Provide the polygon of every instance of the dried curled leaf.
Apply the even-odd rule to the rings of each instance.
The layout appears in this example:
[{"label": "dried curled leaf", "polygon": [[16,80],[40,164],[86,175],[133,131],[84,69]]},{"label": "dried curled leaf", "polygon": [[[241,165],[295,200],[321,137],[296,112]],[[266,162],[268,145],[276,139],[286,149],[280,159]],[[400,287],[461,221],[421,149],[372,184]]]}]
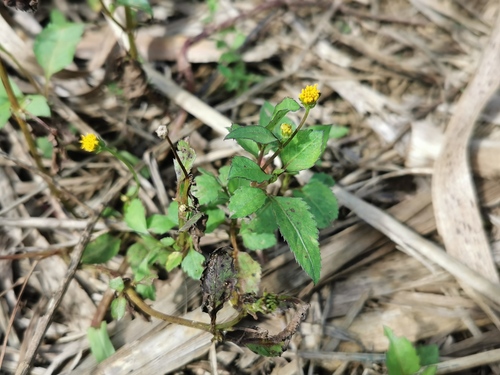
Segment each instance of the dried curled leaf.
[{"label": "dried curled leaf", "polygon": [[236,284],[237,278],[231,247],[224,247],[218,249],[211,253],[201,279],[202,297],[202,311],[208,313],[211,318],[211,322],[214,332],[217,312],[222,308],[224,304],[231,296]]},{"label": "dried curled leaf", "polygon": [[[295,308],[295,314],[284,329],[280,332],[273,335],[268,333],[268,331],[255,327],[251,328],[247,327],[233,327],[231,331],[225,332],[224,339],[240,345],[244,345],[258,354],[266,356],[280,356],[286,349],[291,338],[298,328],[304,318],[310,305],[296,298],[284,296],[278,296],[274,295],[272,306],[264,306],[267,309],[268,308],[273,311],[277,309],[283,310],[288,309]],[[269,295],[262,297],[263,306],[269,304]]]}]

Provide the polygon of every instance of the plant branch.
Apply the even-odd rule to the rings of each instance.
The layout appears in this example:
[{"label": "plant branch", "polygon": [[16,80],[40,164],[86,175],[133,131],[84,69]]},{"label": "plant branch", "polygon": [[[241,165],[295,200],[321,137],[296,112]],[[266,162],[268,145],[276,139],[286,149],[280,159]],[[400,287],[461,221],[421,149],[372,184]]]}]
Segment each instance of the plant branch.
[{"label": "plant branch", "polygon": [[130,284],[131,283],[126,283],[123,292],[129,301],[146,314],[159,319],[173,324],[177,324],[185,326],[202,330],[211,333],[211,328],[210,324],[199,322],[170,315],[165,314],[154,309],[145,303]]}]

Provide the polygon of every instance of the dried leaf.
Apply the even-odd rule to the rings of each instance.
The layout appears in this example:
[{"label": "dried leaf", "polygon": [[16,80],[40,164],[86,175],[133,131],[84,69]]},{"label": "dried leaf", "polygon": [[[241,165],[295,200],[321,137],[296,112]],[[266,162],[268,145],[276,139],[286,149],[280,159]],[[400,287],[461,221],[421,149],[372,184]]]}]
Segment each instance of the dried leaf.
[{"label": "dried leaf", "polygon": [[232,249],[229,247],[222,247],[211,253],[201,279],[202,296],[202,310],[210,315],[212,327],[215,333],[215,325],[217,312],[222,308],[224,304],[230,297],[235,287],[237,279],[234,264],[234,260],[232,256]]}]

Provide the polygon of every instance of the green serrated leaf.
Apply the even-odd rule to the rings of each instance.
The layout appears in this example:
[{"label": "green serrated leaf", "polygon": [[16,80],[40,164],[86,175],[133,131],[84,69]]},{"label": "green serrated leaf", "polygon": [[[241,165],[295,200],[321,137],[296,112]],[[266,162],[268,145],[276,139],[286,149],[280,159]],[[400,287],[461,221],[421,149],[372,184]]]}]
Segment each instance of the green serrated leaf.
[{"label": "green serrated leaf", "polygon": [[135,199],[125,205],[124,210],[124,220],[129,227],[138,233],[142,233],[147,234],[148,232],[145,211],[145,209],[142,203],[139,199]]},{"label": "green serrated leaf", "polygon": [[274,233],[262,232],[254,232],[246,227],[243,223],[240,232],[240,234],[243,240],[245,247],[250,250],[261,250],[269,248],[276,245],[277,243],[276,235]]},{"label": "green serrated leaf", "polygon": [[139,295],[145,299],[149,299],[153,301],[156,299],[156,290],[154,284],[147,285],[145,284],[139,284],[136,286],[136,290]]},{"label": "green serrated leaf", "polygon": [[410,375],[416,373],[420,368],[419,358],[415,349],[409,340],[404,337],[397,337],[389,327],[384,326],[384,333],[389,341],[389,348],[386,354],[386,364],[389,374],[390,375]]},{"label": "green serrated leaf", "polygon": [[242,293],[258,293],[261,279],[261,269],[260,265],[257,261],[253,260],[251,256],[247,253],[243,252],[238,252],[238,274],[239,286]]},{"label": "green serrated leaf", "polygon": [[205,260],[204,256],[193,249],[190,249],[188,253],[182,262],[181,266],[184,271],[190,277],[196,280],[199,280],[203,272],[203,264]]},{"label": "green serrated leaf", "polygon": [[42,152],[42,156],[45,158],[50,159],[52,156],[53,151],[53,147],[52,143],[48,140],[48,137],[40,137],[36,138],[36,145],[38,149]]},{"label": "green serrated leaf", "polygon": [[321,260],[318,239],[318,229],[306,203],[301,198],[279,197],[269,197],[279,230],[282,235],[289,245],[298,263],[311,278],[315,284],[319,281],[321,268]]},{"label": "green serrated leaf", "polygon": [[205,234],[211,233],[220,225],[225,222],[225,212],[222,210],[218,208],[213,208],[205,210],[205,212],[208,218],[206,224]]},{"label": "green serrated leaf", "polygon": [[284,169],[289,172],[296,172],[307,169],[312,167],[321,155],[321,150],[323,138],[323,132],[319,131],[305,130],[300,130],[289,144],[285,147],[280,155],[284,165]]},{"label": "green serrated leaf", "polygon": [[87,336],[90,346],[91,351],[94,357],[98,363],[101,362],[115,353],[115,350],[112,344],[107,331],[107,324],[103,321],[101,324],[100,328],[89,327],[87,331]]},{"label": "green serrated leaf", "polygon": [[21,108],[25,110],[28,115],[40,117],[50,117],[51,113],[50,108],[45,97],[41,95],[26,95],[20,102]]},{"label": "green serrated leaf", "polygon": [[105,263],[116,255],[120,249],[121,241],[108,233],[106,233],[101,235],[94,240],[88,243],[83,253],[81,262],[84,264],[98,264]]},{"label": "green serrated leaf", "polygon": [[148,1],[146,0],[117,0],[116,2],[118,5],[127,6],[134,9],[140,10],[145,12],[151,17],[153,17],[153,14],[152,9]]},{"label": "green serrated leaf", "polygon": [[325,173],[315,173],[311,178],[310,182],[317,181],[322,183],[328,187],[333,187],[335,184],[335,180],[329,175]]},{"label": "green serrated leaf", "polygon": [[246,248],[252,250],[260,250],[272,247],[277,243],[275,232],[277,228],[276,220],[268,199],[268,202],[260,210],[256,212],[255,217],[248,221],[242,221],[241,225],[240,234],[243,240],[243,242]]},{"label": "green serrated leaf", "polygon": [[141,239],[144,246],[148,249],[150,254],[147,256],[152,256],[152,254],[163,248],[163,245],[158,239],[148,234],[146,235],[141,235]]},{"label": "green serrated leaf", "polygon": [[57,25],[59,25],[67,23],[67,20],[62,12],[56,9],[55,9],[51,11],[50,16],[50,23]]},{"label": "green serrated leaf", "polygon": [[50,23],[36,36],[34,44],[34,52],[37,60],[44,70],[46,79],[48,79],[55,73],[63,69],[70,64],[73,60],[77,45],[81,39],[84,29],[84,24],[68,23]]},{"label": "green serrated leaf", "polygon": [[167,272],[169,272],[180,265],[183,259],[182,253],[178,251],[176,251],[169,254],[169,255],[166,262],[165,268]]},{"label": "green serrated leaf", "polygon": [[255,212],[264,205],[267,198],[266,193],[262,189],[251,187],[242,187],[235,191],[234,195],[230,199],[228,207],[231,214],[231,218],[241,218],[249,215]]},{"label": "green serrated leaf", "polygon": [[167,214],[168,219],[176,224],[177,227],[178,225],[178,202],[174,201],[173,201],[169,204]]},{"label": "green serrated leaf", "polygon": [[[166,264],[168,256],[172,251],[172,249],[167,250],[163,249],[158,251],[157,264],[162,266],[162,267]],[[163,243],[163,239],[159,241]]]},{"label": "green serrated leaf", "polygon": [[[196,156],[195,150],[184,140],[180,140],[177,144],[177,153],[182,162],[187,173],[191,173],[192,167],[193,167]],[[185,177],[183,172],[178,163],[174,158],[174,167],[176,174],[177,180],[178,182],[183,181]]]},{"label": "green serrated leaf", "polygon": [[274,133],[275,133],[275,128],[281,125],[283,119],[289,112],[293,112],[298,111],[301,107],[294,99],[290,98],[285,98],[279,103],[278,103],[274,109],[274,111],[270,121],[266,126],[267,129]]},{"label": "green serrated leaf", "polygon": [[229,182],[227,188],[227,189],[231,195],[237,190],[242,187],[247,187],[251,185],[251,181],[243,178],[238,177],[236,178],[232,178]]},{"label": "green serrated leaf", "polygon": [[112,279],[109,281],[109,286],[110,288],[119,292],[123,291],[125,287],[123,280],[121,277],[117,277]]},{"label": "green serrated leaf", "polygon": [[[260,151],[258,145],[255,141],[247,139],[241,138],[240,139],[236,139],[237,143],[245,150],[251,154],[256,158],[258,157]],[[230,128],[228,128],[229,132],[232,132],[237,130],[238,129],[244,129],[244,128],[237,124],[232,124]]]},{"label": "green serrated leaf", "polygon": [[204,205],[209,205],[207,204],[215,205],[219,204],[226,199],[227,201],[227,195],[225,194],[219,181],[213,174],[201,168],[199,168],[200,175],[195,178],[195,182],[191,189],[192,194],[198,199],[199,204]]},{"label": "green serrated leaf", "polygon": [[229,179],[237,178],[241,178],[260,183],[265,181],[269,181],[272,177],[272,176],[265,173],[261,169],[256,163],[249,159],[245,157],[239,156],[235,156],[232,161],[231,168],[229,175]]},{"label": "green serrated leaf", "polygon": [[154,214],[147,219],[147,227],[150,232],[157,234],[164,234],[166,233],[177,225],[177,223],[172,221],[167,215]]},{"label": "green serrated leaf", "polygon": [[259,115],[259,125],[263,127],[266,127],[269,123],[271,121],[272,115],[274,111],[275,106],[270,103],[266,101],[265,101],[261,108]]},{"label": "green serrated leaf", "polygon": [[127,259],[130,264],[132,269],[134,269],[138,267],[146,257],[148,253],[148,251],[142,243],[136,242],[129,247],[127,251]]},{"label": "green serrated leaf", "polygon": [[114,319],[118,320],[122,319],[124,315],[125,315],[127,302],[125,297],[118,297],[112,301],[110,308],[111,308],[111,314],[113,318]]},{"label": "green serrated leaf", "polygon": [[420,359],[420,364],[421,366],[425,366],[438,363],[439,361],[439,349],[437,345],[435,344],[431,344],[433,345],[421,345],[417,346],[416,350],[418,355]]},{"label": "green serrated leaf", "polygon": [[240,127],[230,131],[230,133],[224,139],[246,139],[251,140],[257,143],[264,144],[268,144],[277,141],[277,139],[272,132],[265,128],[257,125],[248,125],[250,126]]},{"label": "green serrated leaf", "polygon": [[227,187],[228,182],[228,178],[230,169],[230,166],[226,165],[226,166],[221,167],[218,172],[219,174],[218,179],[222,187]]},{"label": "green serrated leaf", "polygon": [[338,203],[335,196],[329,187],[318,181],[311,181],[300,189],[293,191],[293,196],[301,198],[309,205],[310,210],[314,217],[318,228],[321,229],[328,227],[338,216]]},{"label": "green serrated leaf", "polygon": [[327,143],[329,139],[329,136],[331,125],[312,125],[314,126],[310,126],[307,128],[308,130],[319,131],[323,133],[321,148],[321,154],[324,152],[327,146]]}]

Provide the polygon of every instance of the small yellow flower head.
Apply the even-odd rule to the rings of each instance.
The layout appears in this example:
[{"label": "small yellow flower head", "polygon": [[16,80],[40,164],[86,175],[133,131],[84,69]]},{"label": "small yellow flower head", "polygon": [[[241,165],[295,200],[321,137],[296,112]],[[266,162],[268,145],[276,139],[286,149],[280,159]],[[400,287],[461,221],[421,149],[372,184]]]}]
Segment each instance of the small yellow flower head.
[{"label": "small yellow flower head", "polygon": [[292,127],[290,124],[284,123],[280,126],[281,134],[284,138],[289,138],[292,133]]},{"label": "small yellow flower head", "polygon": [[80,141],[81,145],[81,149],[82,149],[88,152],[99,152],[101,149],[101,142],[102,142],[95,134],[89,133],[90,134],[82,135]]},{"label": "small yellow flower head", "polygon": [[305,107],[313,108],[318,100],[321,94],[317,87],[318,83],[313,86],[309,86],[311,85],[306,86],[301,92],[299,96],[299,99]]}]

